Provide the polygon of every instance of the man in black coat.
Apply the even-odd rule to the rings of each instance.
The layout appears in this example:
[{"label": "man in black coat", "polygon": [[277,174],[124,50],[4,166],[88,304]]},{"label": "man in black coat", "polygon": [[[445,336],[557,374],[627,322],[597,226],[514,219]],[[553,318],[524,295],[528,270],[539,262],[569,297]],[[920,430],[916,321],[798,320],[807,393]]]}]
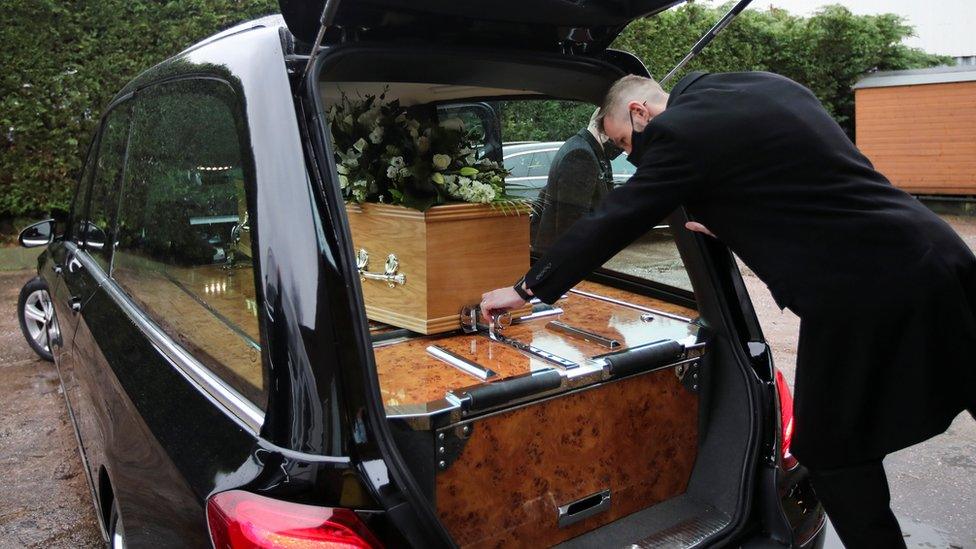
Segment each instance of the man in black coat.
[{"label": "man in black coat", "polygon": [[914,198],[891,185],[856,148],[808,89],[780,75],[753,72],[721,74],[692,73],[681,80],[669,96],[652,80],[628,75],[612,86],[601,109],[603,130],[638,168],[631,180],[611,192],[593,214],[578,221],[535,263],[519,286],[485,293],[481,306],[488,315],[523,304],[522,292],[551,303],[588,274],[683,204],[694,221],[687,228],[712,234],[723,241],[768,285],[779,306],[791,308],[801,319],[796,376],[794,455],[810,470],[814,486],[844,544],[850,547],[905,546],[892,511],[882,461],[885,455],[942,433],[963,409],[976,410],[976,258],[951,228]]},{"label": "man in black coat", "polygon": [[620,150],[611,144],[604,145],[605,137],[598,131],[595,111],[588,126],[566,140],[556,153],[548,173],[547,184],[540,193],[531,227],[532,252],[539,253],[546,251],[550,245],[578,219],[593,210],[613,187],[613,174],[609,155]]}]

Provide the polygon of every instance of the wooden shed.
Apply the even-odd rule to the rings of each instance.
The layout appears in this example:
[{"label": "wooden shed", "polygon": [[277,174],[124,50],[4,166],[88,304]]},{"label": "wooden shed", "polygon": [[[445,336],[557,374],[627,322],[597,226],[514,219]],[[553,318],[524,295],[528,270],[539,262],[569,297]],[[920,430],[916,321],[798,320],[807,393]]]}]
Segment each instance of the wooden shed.
[{"label": "wooden shed", "polygon": [[854,86],[856,144],[894,185],[918,195],[976,195],[976,66],[953,66],[948,67],[875,73],[861,80]]}]

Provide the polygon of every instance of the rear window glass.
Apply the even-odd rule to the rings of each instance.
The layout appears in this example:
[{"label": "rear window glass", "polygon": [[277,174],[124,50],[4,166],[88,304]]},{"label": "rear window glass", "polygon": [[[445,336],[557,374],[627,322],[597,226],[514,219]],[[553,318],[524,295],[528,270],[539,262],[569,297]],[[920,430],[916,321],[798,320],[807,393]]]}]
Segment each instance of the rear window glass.
[{"label": "rear window glass", "polygon": [[140,95],[134,108],[131,143],[118,230],[118,245],[114,260],[113,276],[124,290],[176,341],[256,405],[264,406],[267,389],[261,358],[249,214],[245,191],[249,171],[238,129],[245,126],[237,119],[237,98],[228,85],[209,80],[187,80],[153,87]]}]

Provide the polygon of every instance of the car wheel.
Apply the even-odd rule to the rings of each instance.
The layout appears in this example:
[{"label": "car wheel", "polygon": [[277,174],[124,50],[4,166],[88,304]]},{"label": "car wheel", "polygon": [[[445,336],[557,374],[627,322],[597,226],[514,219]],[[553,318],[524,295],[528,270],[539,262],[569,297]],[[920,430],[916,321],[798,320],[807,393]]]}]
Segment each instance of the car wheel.
[{"label": "car wheel", "polygon": [[111,507],[109,525],[109,538],[108,549],[124,549],[126,545],[124,528],[122,520],[118,512],[117,506],[114,500]]},{"label": "car wheel", "polygon": [[54,319],[54,311],[53,306],[46,282],[38,276],[28,282],[21,290],[18,301],[18,316],[22,331],[29,345],[43,360],[54,361],[50,342],[57,328],[53,325]]}]

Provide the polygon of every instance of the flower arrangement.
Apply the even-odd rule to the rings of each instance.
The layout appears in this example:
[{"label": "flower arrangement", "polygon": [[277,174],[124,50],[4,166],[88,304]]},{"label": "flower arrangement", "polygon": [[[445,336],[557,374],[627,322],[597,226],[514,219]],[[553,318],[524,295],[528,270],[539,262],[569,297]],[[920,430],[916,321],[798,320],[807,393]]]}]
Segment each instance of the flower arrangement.
[{"label": "flower arrangement", "polygon": [[439,123],[433,120],[408,116],[408,111],[399,105],[399,100],[384,101],[385,93],[379,96],[369,95],[353,101],[344,94],[327,112],[332,134],[340,185],[345,200],[356,203],[377,202],[406,206],[423,211],[434,205],[455,201],[489,204],[513,204],[522,200],[505,195],[505,177],[509,173],[495,161],[478,154],[476,129],[467,129],[458,117]]}]

